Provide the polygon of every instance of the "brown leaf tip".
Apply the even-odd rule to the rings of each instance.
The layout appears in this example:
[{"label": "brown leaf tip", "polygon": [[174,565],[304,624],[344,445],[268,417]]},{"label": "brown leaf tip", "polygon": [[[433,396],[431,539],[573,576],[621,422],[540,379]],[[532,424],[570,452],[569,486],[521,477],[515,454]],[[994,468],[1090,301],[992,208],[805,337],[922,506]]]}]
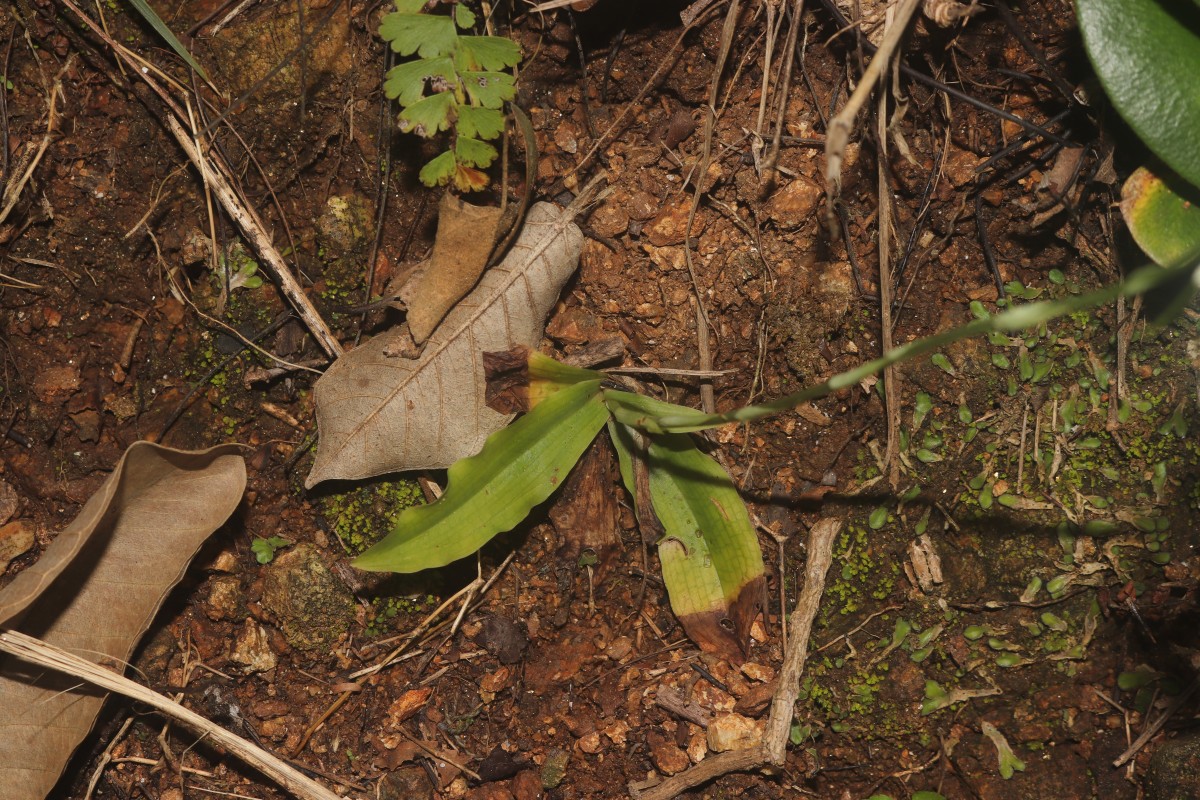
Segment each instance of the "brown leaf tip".
[{"label": "brown leaf tip", "polygon": [[488,407],[502,414],[522,413],[529,410],[529,388],[530,378],[528,365],[529,349],[523,346],[517,346],[505,351],[484,352],[482,356],[484,368],[486,385],[485,400]]}]

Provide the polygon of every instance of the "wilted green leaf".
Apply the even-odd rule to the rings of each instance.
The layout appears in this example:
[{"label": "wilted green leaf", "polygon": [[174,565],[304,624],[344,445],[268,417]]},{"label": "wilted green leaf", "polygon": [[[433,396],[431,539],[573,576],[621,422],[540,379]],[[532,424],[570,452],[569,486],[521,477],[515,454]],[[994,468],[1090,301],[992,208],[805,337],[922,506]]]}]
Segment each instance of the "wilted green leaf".
[{"label": "wilted green leaf", "polygon": [[475,167],[485,168],[491,165],[498,155],[496,148],[485,142],[459,134],[455,143],[455,156],[460,163]]},{"label": "wilted green leaf", "polygon": [[999,771],[1003,779],[1007,780],[1011,778],[1015,771],[1025,771],[1025,763],[1015,755],[1006,739],[997,728],[985,720],[981,725],[981,730],[984,735],[991,740],[997,751],[999,766]]},{"label": "wilted green leaf", "polygon": [[520,47],[509,38],[490,36],[464,36],[459,39],[459,62],[461,71],[486,71],[497,72],[517,65],[521,59]]},{"label": "wilted green leaf", "polygon": [[[418,102],[423,97],[428,83],[433,81],[452,86],[457,81],[452,61],[449,57],[427,59],[419,59],[399,64],[388,71],[384,85],[384,90],[387,97],[397,99],[401,106],[408,107]],[[434,91],[440,90],[435,86]]]},{"label": "wilted green leaf", "polygon": [[1200,256],[1200,190],[1169,173],[1165,179],[1143,167],[1135,171],[1122,187],[1121,212],[1135,241],[1156,263],[1168,266],[1195,262]]},{"label": "wilted green leaf", "polygon": [[453,20],[446,16],[418,13],[406,13],[397,11],[384,16],[379,29],[379,36],[390,44],[391,48],[400,55],[407,56],[416,53],[422,58],[436,58],[451,55],[456,48],[457,33]]},{"label": "wilted green leaf", "polygon": [[426,97],[403,109],[398,116],[398,126],[402,132],[411,132],[427,139],[440,131],[448,129],[453,122],[452,112],[455,106],[455,99],[451,92],[442,92]]},{"label": "wilted green leaf", "polygon": [[462,71],[461,76],[463,85],[474,104],[483,107],[493,109],[500,109],[504,102],[514,99],[516,92],[514,78],[507,73],[483,71]]},{"label": "wilted green leaf", "polygon": [[504,116],[499,110],[470,106],[461,106],[458,110],[457,132],[461,135],[486,140],[497,138],[504,130]]},{"label": "wilted green leaf", "polygon": [[687,435],[651,436],[648,451],[649,488],[655,513],[666,532],[658,546],[662,572],[672,608],[690,637],[703,649],[740,662],[748,642],[750,625],[760,609],[766,580],[761,553],[746,507],[727,473],[716,461],[699,450]]},{"label": "wilted green leaf", "polygon": [[601,397],[599,380],[578,383],[551,396],[513,424],[489,437],[480,453],[457,462],[449,468],[447,490],[437,502],[404,510],[390,534],[352,562],[358,569],[407,573],[442,566],[471,554],[496,535],[517,526],[533,508],[549,497],[561,484],[609,417]]}]

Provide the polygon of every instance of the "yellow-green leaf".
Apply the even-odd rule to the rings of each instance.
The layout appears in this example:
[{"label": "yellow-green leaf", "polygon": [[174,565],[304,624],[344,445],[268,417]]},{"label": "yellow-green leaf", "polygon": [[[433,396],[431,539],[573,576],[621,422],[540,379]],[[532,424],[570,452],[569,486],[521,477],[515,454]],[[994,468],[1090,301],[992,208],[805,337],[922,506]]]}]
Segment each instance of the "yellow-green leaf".
[{"label": "yellow-green leaf", "polygon": [[1200,258],[1200,189],[1189,185],[1169,172],[1163,178],[1144,167],[1135,171],[1125,183],[1122,190],[1121,211],[1135,241],[1156,263],[1166,266],[1193,264]]},{"label": "yellow-green leaf", "polygon": [[727,473],[716,461],[699,450],[688,435],[651,436],[648,451],[649,487],[654,511],[666,532],[658,546],[662,572],[673,610],[688,634],[702,648],[738,663],[743,659],[749,640],[750,625],[761,609],[765,587],[763,559],[747,509]]},{"label": "yellow-green leaf", "polygon": [[437,502],[404,510],[390,534],[353,561],[353,566],[364,570],[409,573],[445,565],[474,553],[495,535],[512,529],[559,487],[609,417],[600,392],[600,380],[578,383],[557,393],[506,428],[490,436],[479,454],[458,461],[449,468],[447,490]]}]

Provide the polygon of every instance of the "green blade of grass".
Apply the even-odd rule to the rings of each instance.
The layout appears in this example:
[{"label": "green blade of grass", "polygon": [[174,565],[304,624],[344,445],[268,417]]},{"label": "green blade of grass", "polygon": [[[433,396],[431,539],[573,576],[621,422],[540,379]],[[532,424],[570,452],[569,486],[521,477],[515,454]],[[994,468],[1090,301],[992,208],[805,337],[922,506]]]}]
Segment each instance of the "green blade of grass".
[{"label": "green blade of grass", "polygon": [[[638,426],[651,431],[690,432],[716,427],[733,422],[747,422],[788,411],[800,404],[826,396],[843,388],[851,387],[863,379],[888,367],[961,340],[995,331],[1014,332],[1036,327],[1042,323],[1072,312],[1098,306],[1117,297],[1140,294],[1189,273],[1197,265],[1190,264],[1166,269],[1155,266],[1140,268],[1123,281],[1086,294],[1022,305],[1000,314],[983,318],[947,331],[910,342],[858,367],[836,375],[824,382],[764,404],[748,406],[722,414],[707,415],[691,410],[686,413],[669,413],[664,409],[651,412],[649,406],[641,407],[645,420]],[[628,424],[638,424],[637,417],[625,415]],[[621,420],[623,412],[614,408],[614,413]],[[605,392],[606,402],[610,402],[611,392]]]},{"label": "green blade of grass", "polygon": [[207,82],[209,79],[205,71],[195,60],[190,53],[145,0],[127,0],[133,7],[158,34],[175,53],[181,57],[190,68],[194,70]]},{"label": "green blade of grass", "polygon": [[436,503],[407,509],[400,515],[391,533],[352,562],[362,570],[409,573],[445,565],[474,553],[495,535],[513,528],[559,487],[610,416],[600,393],[600,380],[579,382],[550,396],[511,425],[488,438],[479,454],[456,462],[449,468],[446,492]]}]

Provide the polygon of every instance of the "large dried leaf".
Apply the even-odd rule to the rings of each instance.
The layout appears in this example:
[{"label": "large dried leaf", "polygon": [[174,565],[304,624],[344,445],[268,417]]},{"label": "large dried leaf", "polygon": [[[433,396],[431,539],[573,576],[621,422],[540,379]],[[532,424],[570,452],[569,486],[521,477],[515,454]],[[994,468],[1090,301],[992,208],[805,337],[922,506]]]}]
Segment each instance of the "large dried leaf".
[{"label": "large dried leaf", "polygon": [[[140,441],[129,448],[113,472],[72,523],[58,535],[35,564],[16,576],[0,593],[0,627],[18,630],[98,663],[119,664],[127,659],[171,587],[177,582],[202,542],[229,517],[240,501],[245,485],[245,466],[238,447],[227,445],[200,452],[183,452]],[[104,699],[102,692],[12,658],[0,658],[0,787],[6,800],[41,800],[54,785],[73,750],[88,733]]]},{"label": "large dried leaf", "polygon": [[477,287],[458,304],[431,336],[419,358],[409,359],[385,354],[395,340],[386,333],[339,358],[317,382],[314,392],[320,437],[315,464],[307,478],[307,488],[328,479],[359,479],[395,471],[445,467],[480,450],[488,436],[509,422],[511,416],[486,408],[482,352],[503,350],[518,345],[534,348],[541,339],[544,321],[577,264],[583,236],[568,216],[550,204],[540,203],[531,207],[524,230],[504,260],[484,274]]}]

